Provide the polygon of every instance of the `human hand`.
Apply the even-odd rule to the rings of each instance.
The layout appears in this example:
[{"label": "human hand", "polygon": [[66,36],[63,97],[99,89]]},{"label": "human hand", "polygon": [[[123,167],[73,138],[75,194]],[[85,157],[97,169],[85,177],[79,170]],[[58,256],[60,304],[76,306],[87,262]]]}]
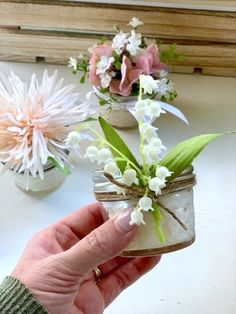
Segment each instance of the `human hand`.
[{"label": "human hand", "polygon": [[[30,241],[12,275],[22,281],[33,293],[50,314],[73,314],[77,313],[84,314],[99,314],[126,288],[155,266],[159,261],[161,257],[131,258],[126,258],[118,256],[130,242],[136,233],[136,226],[129,226],[130,214],[119,216],[104,223],[100,209],[100,205],[96,203],[82,208],[59,222],[45,229],[34,236]],[[93,270],[98,264],[102,274],[101,280],[96,282]]]}]

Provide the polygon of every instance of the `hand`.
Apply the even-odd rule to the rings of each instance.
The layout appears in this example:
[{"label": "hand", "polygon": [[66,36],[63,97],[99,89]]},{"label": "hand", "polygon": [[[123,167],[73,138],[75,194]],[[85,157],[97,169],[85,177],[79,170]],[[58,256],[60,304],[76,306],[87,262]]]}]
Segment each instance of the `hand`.
[{"label": "hand", "polygon": [[[72,314],[76,313],[91,314],[98,314],[103,313],[105,307],[111,303],[122,291],[138,279],[145,273],[155,266],[159,261],[161,257],[137,258],[124,258],[118,256],[132,239],[136,232],[136,227],[129,225],[130,214],[119,216],[104,223],[101,213],[99,204],[93,204],[83,208],[35,235],[29,243],[26,248],[21,259],[13,272],[12,276],[16,277],[24,283],[51,314]],[[98,264],[103,276],[100,281],[96,282],[93,270]]]}]

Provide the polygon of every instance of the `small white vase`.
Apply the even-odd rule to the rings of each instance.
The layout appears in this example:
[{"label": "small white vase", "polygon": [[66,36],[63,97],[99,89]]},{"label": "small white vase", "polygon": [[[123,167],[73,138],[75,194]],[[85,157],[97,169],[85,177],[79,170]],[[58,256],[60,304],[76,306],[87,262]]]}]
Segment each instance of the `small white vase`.
[{"label": "small white vase", "polygon": [[[137,99],[137,97],[132,96],[128,96],[126,97],[118,95],[114,95],[115,100],[117,101],[113,100],[109,109],[106,105],[104,106],[99,105],[99,114],[103,117],[114,127],[118,129],[130,129],[137,128],[138,124],[138,122],[135,118],[129,111],[127,108],[130,103],[136,103]],[[106,100],[108,99],[106,95],[105,95],[100,92],[94,86],[94,92],[96,96],[100,99],[104,99]]]},{"label": "small white vase", "polygon": [[[176,188],[173,192],[160,196],[159,199],[165,206],[172,211],[185,226],[186,230],[167,212],[163,210],[161,211],[163,218],[161,224],[162,229],[165,236],[165,241],[163,244],[159,238],[156,231],[156,226],[153,215],[151,211],[144,213],[144,218],[145,224],[140,225],[136,236],[126,249],[122,254],[124,256],[134,257],[141,256],[149,256],[162,254],[182,249],[190,245],[194,242],[195,238],[194,210],[193,197],[193,187],[184,185],[181,186],[181,181],[194,178],[191,169],[176,178],[175,181],[180,183],[179,188]],[[102,211],[104,219],[109,219],[123,211],[137,206],[138,199],[130,198],[128,195],[123,197],[119,195],[102,199],[96,195],[106,192],[112,192],[113,186],[102,174],[102,172],[95,172],[94,177],[94,188],[95,194],[102,204]]]},{"label": "small white vase", "polygon": [[44,177],[42,181],[39,176],[35,177],[31,175],[26,175],[26,173],[13,173],[15,184],[22,190],[28,192],[28,191],[33,192],[47,192],[55,190],[59,187],[66,178],[66,175],[62,173],[59,169],[49,164],[49,166],[47,163],[47,167],[44,167]]}]

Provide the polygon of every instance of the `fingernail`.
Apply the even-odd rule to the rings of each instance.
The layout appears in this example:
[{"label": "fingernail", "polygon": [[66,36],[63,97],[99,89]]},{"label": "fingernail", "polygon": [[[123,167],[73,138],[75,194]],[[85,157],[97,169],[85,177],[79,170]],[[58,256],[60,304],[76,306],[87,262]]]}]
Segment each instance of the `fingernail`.
[{"label": "fingernail", "polygon": [[126,210],[120,213],[117,218],[116,218],[114,223],[115,223],[116,228],[121,232],[127,232],[135,228],[137,226],[134,224],[130,225],[131,215],[132,210],[130,209],[131,210]]}]

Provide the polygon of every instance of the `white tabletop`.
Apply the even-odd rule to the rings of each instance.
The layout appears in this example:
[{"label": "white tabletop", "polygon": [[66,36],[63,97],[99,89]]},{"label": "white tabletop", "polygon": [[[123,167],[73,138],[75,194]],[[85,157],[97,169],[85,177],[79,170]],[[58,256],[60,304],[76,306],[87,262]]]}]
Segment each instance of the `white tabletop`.
[{"label": "white tabletop", "polygon": [[[118,314],[122,313],[137,314],[223,314],[235,314],[236,308],[236,136],[227,136],[219,139],[210,145],[195,162],[195,169],[198,179],[198,184],[195,189],[196,228],[197,238],[195,244],[186,249],[163,256],[161,263],[151,272],[127,290],[106,310],[106,314]],[[58,190],[50,194],[28,195],[17,188],[8,173],[0,177],[0,197],[1,201],[0,218],[0,280],[10,273],[17,261],[28,239],[36,232],[85,204],[94,201],[92,190],[92,184],[90,164],[86,161],[79,161],[75,170]],[[175,75],[171,77],[175,81],[179,96],[175,103],[185,112],[190,122],[189,128],[171,115],[165,115],[157,121],[160,130],[159,134],[167,147],[171,147],[182,139],[202,133],[221,132],[236,129],[236,78],[229,78],[209,77],[197,75]],[[0,70],[7,75],[11,69],[27,81],[34,71],[41,77],[44,68],[43,64],[0,63]],[[73,76],[68,68],[58,66],[60,76],[65,76],[65,83],[78,83],[78,89],[88,90],[88,86],[81,86],[78,82],[78,76]],[[136,129],[131,131],[122,132],[131,147],[135,147],[138,140]],[[56,66],[46,66],[51,72]]]}]

